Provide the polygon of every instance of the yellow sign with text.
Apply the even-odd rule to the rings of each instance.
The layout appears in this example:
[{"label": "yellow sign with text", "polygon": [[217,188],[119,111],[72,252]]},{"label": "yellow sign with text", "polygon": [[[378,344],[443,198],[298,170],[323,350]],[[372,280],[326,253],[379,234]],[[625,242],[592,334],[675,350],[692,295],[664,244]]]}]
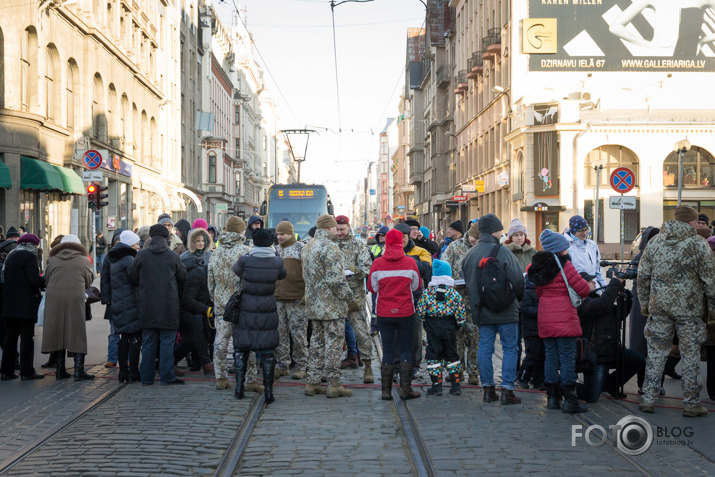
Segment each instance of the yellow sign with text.
[{"label": "yellow sign with text", "polygon": [[529,54],[553,54],[557,53],[557,18],[529,18],[522,21],[522,53]]},{"label": "yellow sign with text", "polygon": [[483,193],[485,189],[485,181],[483,180],[475,180],[474,183],[475,187],[477,192]]}]

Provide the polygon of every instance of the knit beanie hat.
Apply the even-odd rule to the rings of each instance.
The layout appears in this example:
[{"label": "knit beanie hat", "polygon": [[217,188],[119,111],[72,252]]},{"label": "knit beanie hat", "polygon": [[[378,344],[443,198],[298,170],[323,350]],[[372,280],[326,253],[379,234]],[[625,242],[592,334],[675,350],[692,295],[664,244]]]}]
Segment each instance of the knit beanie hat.
[{"label": "knit beanie hat", "polygon": [[164,213],[159,216],[158,221],[157,223],[163,225],[167,223],[169,223],[173,225],[173,221],[169,215],[169,214]]},{"label": "knit beanie hat", "polygon": [[40,239],[36,236],[35,235],[30,233],[27,233],[18,239],[17,243],[19,244],[24,243],[28,243],[35,246],[39,246],[40,242]]},{"label": "knit beanie hat", "polygon": [[349,225],[350,222],[348,217],[344,215],[340,215],[336,217],[335,218],[335,219],[338,225]]},{"label": "knit beanie hat", "polygon": [[411,231],[410,226],[405,223],[399,223],[394,226],[393,230],[397,230],[403,234],[405,234],[409,235]]},{"label": "knit beanie hat", "polygon": [[292,224],[288,221],[281,221],[276,227],[276,233],[280,233],[293,236],[294,232],[294,228]]},{"label": "knit beanie hat", "polygon": [[140,242],[140,236],[135,233],[129,230],[124,230],[126,231],[121,232],[119,240],[122,243],[128,246],[131,246]]},{"label": "knit beanie hat", "polygon": [[712,236],[707,239],[708,245],[709,245],[711,250],[715,250],[715,236]]},{"label": "knit beanie hat", "polygon": [[145,241],[149,239],[150,237],[149,230],[150,232],[150,226],[144,226],[140,227],[137,233],[139,236],[141,241]]},{"label": "knit beanie hat", "polygon": [[226,231],[229,232],[240,233],[244,233],[246,229],[246,224],[242,218],[234,216],[231,216],[226,223]]},{"label": "knit beanie hat", "polygon": [[324,214],[319,217],[316,224],[318,229],[328,229],[332,227],[337,227],[337,221],[333,216],[328,214]]},{"label": "knit beanie hat", "polygon": [[493,214],[488,214],[482,217],[481,217],[477,225],[479,229],[480,233],[489,234],[503,230],[503,226],[501,222],[497,216]]},{"label": "knit beanie hat", "polygon": [[428,228],[424,226],[419,227],[419,229],[422,234],[425,238],[429,238],[430,234],[430,232]]},{"label": "knit beanie hat", "polygon": [[314,226],[309,229],[308,235],[312,238],[315,236],[315,231],[316,233],[317,228],[318,227]]},{"label": "knit beanie hat", "polygon": [[569,233],[573,233],[578,230],[589,227],[588,223],[583,217],[579,215],[574,215],[576,216],[571,217],[569,221]]},{"label": "knit beanie hat", "polygon": [[386,234],[385,242],[386,246],[398,246],[402,249],[403,237],[403,233],[395,228],[391,230]]},{"label": "knit beanie hat", "polygon": [[73,243],[81,245],[81,243],[80,238],[73,234],[68,234],[63,237],[60,243]]},{"label": "knit beanie hat", "polygon": [[452,272],[450,264],[448,262],[436,259],[432,263],[432,276],[447,276],[452,277]]},{"label": "knit beanie hat", "polygon": [[545,252],[549,252],[557,254],[568,249],[570,244],[565,236],[547,229],[545,229],[541,234],[539,239]]},{"label": "knit beanie hat", "polygon": [[712,234],[712,231],[707,227],[697,227],[695,230],[697,234],[707,240]]},{"label": "knit beanie hat", "polygon": [[698,221],[702,221],[708,224],[710,223],[709,219],[707,215],[703,213],[699,213],[698,217]]},{"label": "knit beanie hat", "polygon": [[20,237],[20,233],[18,231],[14,226],[10,226],[5,237],[9,239],[10,238]]},{"label": "knit beanie hat", "polygon": [[258,247],[269,247],[273,245],[273,242],[270,231],[266,229],[256,229],[252,234],[253,244]]},{"label": "knit beanie hat", "polygon": [[510,239],[514,234],[519,233],[523,233],[526,237],[527,233],[526,228],[522,221],[518,218],[514,218],[511,223],[507,234]]},{"label": "knit beanie hat", "polygon": [[382,225],[378,230],[375,235],[380,235],[384,236],[388,233],[390,229],[386,226]]},{"label": "knit beanie hat", "polygon": [[161,237],[165,238],[165,239],[169,237],[169,232],[165,226],[160,224],[155,224],[150,227],[149,232],[150,237],[160,236]]},{"label": "knit beanie hat", "polygon": [[449,228],[451,228],[456,231],[462,234],[464,233],[464,228],[463,224],[461,220],[457,220],[449,225]]},{"label": "knit beanie hat", "polygon": [[478,240],[480,236],[480,231],[478,225],[478,221],[472,225],[468,230],[468,236],[472,237]]},{"label": "knit beanie hat", "polygon": [[192,225],[192,229],[195,229],[200,228],[206,230],[208,229],[208,223],[203,219],[199,218],[194,221]]},{"label": "knit beanie hat", "polygon": [[689,206],[685,205],[681,205],[676,208],[675,213],[675,220],[687,223],[698,220],[698,212],[693,208]]},{"label": "knit beanie hat", "polygon": [[407,219],[409,220],[405,220],[404,223],[411,227],[413,227],[414,226],[419,228],[420,227],[420,223],[416,220],[412,219]]}]

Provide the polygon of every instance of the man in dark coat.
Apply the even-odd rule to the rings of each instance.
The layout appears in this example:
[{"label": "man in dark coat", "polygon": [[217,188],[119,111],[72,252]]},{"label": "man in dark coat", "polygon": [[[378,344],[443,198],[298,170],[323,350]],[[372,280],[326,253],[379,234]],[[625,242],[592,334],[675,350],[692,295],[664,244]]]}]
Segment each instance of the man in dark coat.
[{"label": "man in dark coat", "polygon": [[264,228],[264,224],[262,219],[258,216],[251,216],[248,221],[247,225],[246,236],[248,246],[253,238],[254,231]]},{"label": "man in dark coat", "polygon": [[[7,255],[17,246],[17,241],[20,237],[19,233],[12,225],[7,232],[6,240],[2,241],[0,244],[0,269],[1,271]],[[0,272],[0,349],[4,349],[4,344],[7,333],[7,325],[4,320],[2,312],[3,279]]]},{"label": "man in dark coat", "polygon": [[18,336],[20,339],[20,372],[23,380],[41,379],[45,376],[37,374],[33,368],[34,346],[33,336],[39,304],[41,299],[40,291],[45,285],[45,280],[40,274],[39,269],[37,248],[40,243],[40,239],[32,234],[25,234],[24,238],[20,238],[16,247],[7,255],[2,272],[5,280],[4,287],[5,298],[3,302],[2,314],[6,321],[8,331],[5,339],[2,366],[0,370],[2,380],[14,379],[18,377],[14,373]]},{"label": "man in dark coat", "polygon": [[179,324],[180,303],[179,292],[186,279],[186,269],[177,254],[171,251],[168,245],[169,232],[164,225],[156,224],[150,228],[151,241],[146,248],[138,252],[133,264],[131,274],[131,281],[139,289],[139,310],[143,334],[142,357],[140,370],[142,385],[152,385],[154,381],[157,347],[160,347],[160,384],[184,384],[183,380],[177,379],[174,373],[174,364],[173,347]]},{"label": "man in dark coat", "polygon": [[244,382],[250,350],[260,352],[263,371],[264,395],[267,405],[275,401],[272,390],[274,378],[275,364],[274,350],[279,344],[278,326],[279,322],[275,292],[276,281],[288,276],[282,258],[276,254],[270,231],[263,229],[256,229],[253,234],[253,246],[247,255],[240,257],[233,267],[234,273],[241,278],[241,308],[239,318],[233,337],[234,342],[237,383],[235,394],[238,399],[242,399],[244,392]]},{"label": "man in dark coat", "polygon": [[490,255],[502,236],[503,226],[498,217],[493,214],[488,214],[479,219],[478,226],[480,237],[477,245],[473,246],[463,260],[462,266],[470,303],[473,322],[479,326],[480,338],[478,355],[479,371],[484,391],[484,402],[491,402],[497,399],[494,380],[492,363],[496,334],[499,334],[503,351],[502,380],[501,385],[502,391],[501,404],[517,404],[522,401],[515,396],[513,392],[517,369],[518,348],[519,302],[523,298],[525,282],[522,270],[513,253],[507,247],[498,247],[494,257],[499,267],[503,269],[515,296],[511,304],[499,311],[494,311],[480,305],[481,301],[477,276],[481,260]]},{"label": "man in dark coat", "polygon": [[420,247],[428,251],[431,256],[433,256],[438,253],[439,247],[437,243],[424,236],[420,230],[420,223],[416,220],[411,219],[404,222],[406,224],[410,227],[410,237],[411,239],[417,247]]}]

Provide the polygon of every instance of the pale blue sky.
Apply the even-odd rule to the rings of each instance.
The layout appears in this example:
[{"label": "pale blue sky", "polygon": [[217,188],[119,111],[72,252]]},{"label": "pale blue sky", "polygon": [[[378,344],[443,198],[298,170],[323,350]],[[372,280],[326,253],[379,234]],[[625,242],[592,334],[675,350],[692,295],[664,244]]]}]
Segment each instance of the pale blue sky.
[{"label": "pale blue sky", "polygon": [[[339,75],[342,134],[326,132],[311,136],[306,160],[302,169],[302,182],[322,183],[326,185],[335,205],[336,214],[348,213],[356,183],[365,174],[367,160],[376,160],[378,152],[378,132],[384,126],[386,118],[395,116],[400,95],[404,89],[405,52],[407,28],[423,26],[425,11],[420,0],[376,0],[368,3],[346,3],[335,8],[335,17]],[[280,96],[268,74],[264,76],[276,100],[281,118],[281,128],[286,129],[319,126],[338,131],[339,125],[336,93],[330,1],[324,0],[236,0],[251,32],[255,42],[285,98]],[[222,17],[234,9],[231,0],[217,5]]]}]

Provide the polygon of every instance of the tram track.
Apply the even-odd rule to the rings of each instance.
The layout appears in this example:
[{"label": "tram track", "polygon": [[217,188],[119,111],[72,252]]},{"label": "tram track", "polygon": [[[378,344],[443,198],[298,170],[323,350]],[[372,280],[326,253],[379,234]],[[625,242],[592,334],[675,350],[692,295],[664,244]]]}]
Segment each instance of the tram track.
[{"label": "tram track", "polygon": [[232,477],[238,469],[238,465],[242,455],[246,448],[251,435],[258,421],[262,411],[265,406],[265,398],[263,393],[259,393],[254,396],[244,419],[241,424],[219,464],[214,475],[216,477]]},{"label": "tram track", "polygon": [[129,384],[123,383],[107,391],[75,413],[51,428],[21,450],[18,454],[0,462],[0,476],[5,474],[56,436],[82,418],[115,396]]}]

